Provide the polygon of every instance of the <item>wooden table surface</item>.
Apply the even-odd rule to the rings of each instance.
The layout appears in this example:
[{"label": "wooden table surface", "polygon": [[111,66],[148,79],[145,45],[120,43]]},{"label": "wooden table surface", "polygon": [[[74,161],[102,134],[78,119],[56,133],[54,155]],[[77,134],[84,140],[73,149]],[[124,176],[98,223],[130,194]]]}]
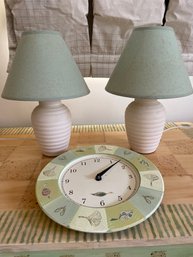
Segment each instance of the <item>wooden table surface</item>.
[{"label": "wooden table surface", "polygon": [[[93,234],[71,231],[57,224],[51,220],[40,210],[35,197],[35,185],[37,177],[42,169],[53,158],[43,156],[36,141],[31,128],[0,129],[0,256],[13,256],[4,254],[10,251],[44,251],[49,250],[97,248],[135,247],[152,246],[150,247],[170,245],[179,246],[186,244],[188,248],[193,246],[193,124],[189,123],[169,123],[166,128],[159,146],[156,152],[146,155],[159,169],[162,174],[165,185],[165,194],[161,205],[155,213],[146,221],[133,228],[119,232],[108,234]],[[69,149],[78,146],[98,144],[109,144],[129,148],[124,125],[95,125],[91,126],[73,126],[72,135]],[[193,254],[193,248],[189,251]],[[162,257],[167,255],[158,255]]]}]

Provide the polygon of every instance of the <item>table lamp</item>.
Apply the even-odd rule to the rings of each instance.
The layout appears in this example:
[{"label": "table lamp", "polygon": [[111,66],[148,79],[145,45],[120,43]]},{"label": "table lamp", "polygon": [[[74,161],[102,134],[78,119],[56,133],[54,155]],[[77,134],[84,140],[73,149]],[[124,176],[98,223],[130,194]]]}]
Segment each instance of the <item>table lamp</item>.
[{"label": "table lamp", "polygon": [[193,93],[193,89],[183,62],[179,47],[176,39],[174,31],[171,27],[155,26],[135,27],[106,86],[106,91],[116,95],[134,98],[136,99],[126,108],[125,115],[125,123],[127,135],[131,148],[135,151],[141,153],[150,153],[155,151],[159,144],[163,132],[165,121],[165,111],[163,105],[156,99],[176,98],[189,95]]},{"label": "table lamp", "polygon": [[2,93],[2,97],[7,99],[23,101],[39,101],[39,105],[33,110],[31,120],[35,135],[39,143],[43,153],[48,156],[56,156],[68,149],[71,132],[71,115],[69,109],[60,101],[63,99],[69,99],[87,95],[89,92],[84,80],[63,39],[59,32],[53,31],[29,31],[23,33],[18,45],[15,56]]}]

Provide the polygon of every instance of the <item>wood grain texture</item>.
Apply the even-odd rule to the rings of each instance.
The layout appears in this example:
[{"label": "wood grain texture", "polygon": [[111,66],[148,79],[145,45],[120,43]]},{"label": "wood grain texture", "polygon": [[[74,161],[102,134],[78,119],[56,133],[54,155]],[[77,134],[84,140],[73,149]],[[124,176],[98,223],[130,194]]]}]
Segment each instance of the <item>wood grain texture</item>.
[{"label": "wood grain texture", "polygon": [[[85,249],[122,248],[127,247],[132,249],[136,247],[151,247],[160,246],[165,247],[186,245],[189,246],[193,245],[193,125],[190,123],[176,123],[167,125],[162,138],[161,143],[156,152],[146,155],[159,169],[163,176],[165,184],[165,193],[163,201],[161,205],[158,209],[149,219],[137,226],[130,229],[119,232],[107,234],[93,234],[77,232],[67,229],[55,223],[46,216],[40,209],[37,203],[34,189],[37,177],[42,169],[53,158],[42,155],[38,145],[30,128],[21,130],[18,134],[16,129],[9,129],[9,133],[4,129],[0,129],[0,238],[0,254],[9,251],[45,251],[51,249],[57,251],[64,249]],[[98,144],[109,144],[129,148],[124,127],[123,125],[106,125],[104,126],[86,126],[74,127],[72,133],[70,148],[83,145]]]}]

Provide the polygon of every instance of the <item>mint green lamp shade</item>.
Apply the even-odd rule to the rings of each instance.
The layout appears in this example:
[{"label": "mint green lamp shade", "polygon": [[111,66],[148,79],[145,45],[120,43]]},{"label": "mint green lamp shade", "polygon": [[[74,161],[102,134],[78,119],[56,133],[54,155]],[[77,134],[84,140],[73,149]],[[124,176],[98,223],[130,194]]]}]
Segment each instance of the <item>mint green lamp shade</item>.
[{"label": "mint green lamp shade", "polygon": [[166,118],[164,106],[156,99],[176,98],[192,94],[193,90],[183,61],[178,43],[173,29],[169,27],[157,26],[142,26],[134,29],[106,86],[105,90],[115,95],[136,98],[126,109],[125,114],[125,122],[127,135],[130,146],[134,151],[147,154],[155,151],[159,144],[163,131]]},{"label": "mint green lamp shade", "polygon": [[112,74],[106,87],[106,91],[118,95],[127,97],[151,99],[178,98],[177,97],[186,96],[193,93],[192,87],[185,67],[182,58],[178,44],[175,35],[174,30],[170,27],[156,26],[144,27],[139,27],[134,29],[130,37]]},{"label": "mint green lamp shade", "polygon": [[60,33],[53,31],[32,31],[30,32],[24,32],[18,45],[15,57],[2,94],[2,97],[8,99],[28,101],[37,101],[60,99],[70,99],[86,95],[90,92],[82,76],[65,43]]},{"label": "mint green lamp shade", "polygon": [[53,31],[31,31],[23,33],[18,45],[16,52],[2,95],[3,98],[14,100],[29,101],[39,101],[39,105],[33,110],[31,118],[32,124],[36,138],[44,155],[51,156],[56,156],[67,150],[69,145],[71,133],[71,114],[69,109],[60,101],[63,99],[69,99],[83,96],[88,94],[89,90],[61,35],[57,32]]}]

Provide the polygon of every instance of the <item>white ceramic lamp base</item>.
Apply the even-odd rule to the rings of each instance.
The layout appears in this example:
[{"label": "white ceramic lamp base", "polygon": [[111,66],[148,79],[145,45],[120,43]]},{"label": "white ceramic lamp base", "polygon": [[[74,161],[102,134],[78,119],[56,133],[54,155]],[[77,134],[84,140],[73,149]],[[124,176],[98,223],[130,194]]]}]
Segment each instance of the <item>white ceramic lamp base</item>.
[{"label": "white ceramic lamp base", "polygon": [[128,139],[131,149],[139,153],[150,153],[154,152],[157,148],[160,142],[164,127],[165,123],[165,110],[162,104],[156,100],[152,99],[136,99],[126,108],[125,115],[125,122],[127,135]]},{"label": "white ceramic lamp base", "polygon": [[31,118],[34,131],[37,140],[41,148],[44,155],[51,156],[56,156],[67,150],[69,144],[71,133],[71,115],[69,109],[59,101],[46,101],[44,102],[39,102],[39,105],[33,110]]}]

